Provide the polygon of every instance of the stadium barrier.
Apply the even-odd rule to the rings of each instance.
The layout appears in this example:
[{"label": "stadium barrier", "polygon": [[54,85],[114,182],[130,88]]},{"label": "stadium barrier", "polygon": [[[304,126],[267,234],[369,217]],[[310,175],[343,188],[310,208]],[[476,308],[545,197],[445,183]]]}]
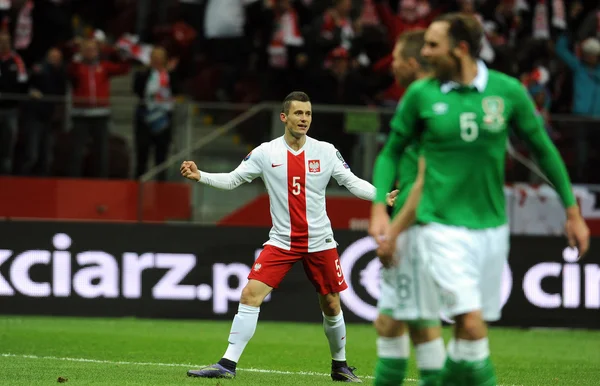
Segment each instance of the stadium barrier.
[{"label": "stadium barrier", "polygon": [[[0,311],[4,314],[96,316],[128,316],[157,318],[231,319],[236,312],[241,290],[257,256],[268,233],[265,228],[209,227],[182,225],[2,221],[0,225]],[[530,327],[565,327],[598,328],[598,312],[600,308],[600,269],[598,254],[593,251],[584,260],[577,262],[577,252],[566,247],[566,239],[559,237],[513,236],[509,265],[505,268],[502,293],[503,317],[496,325]],[[365,322],[375,319],[380,264],[374,254],[375,242],[363,232],[339,231],[335,235],[339,245],[340,259],[349,288],[341,294],[347,322]],[[297,263],[279,289],[269,296],[261,309],[261,320],[313,322],[321,322],[316,293],[304,275],[301,265]]]}]

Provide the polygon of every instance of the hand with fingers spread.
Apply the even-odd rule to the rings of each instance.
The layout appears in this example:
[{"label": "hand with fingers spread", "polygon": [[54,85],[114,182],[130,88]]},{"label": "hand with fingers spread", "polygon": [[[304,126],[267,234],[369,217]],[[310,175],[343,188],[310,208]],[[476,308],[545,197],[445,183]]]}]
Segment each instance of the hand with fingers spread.
[{"label": "hand with fingers spread", "polygon": [[199,171],[195,162],[191,161],[183,161],[181,166],[180,169],[181,174],[186,178],[196,181],[200,181],[200,171]]}]

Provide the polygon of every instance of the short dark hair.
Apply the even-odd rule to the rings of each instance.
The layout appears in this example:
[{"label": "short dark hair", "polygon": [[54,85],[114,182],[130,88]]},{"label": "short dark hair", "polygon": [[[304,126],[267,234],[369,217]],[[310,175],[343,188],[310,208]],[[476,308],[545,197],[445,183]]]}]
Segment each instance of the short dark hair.
[{"label": "short dark hair", "polygon": [[421,51],[425,41],[424,37],[425,35],[425,30],[415,30],[403,33],[397,38],[396,44],[403,44],[402,51],[400,52],[401,56],[405,59],[414,58],[419,64],[423,69],[428,69],[429,63],[425,60],[421,54]]},{"label": "short dark hair", "polygon": [[310,102],[310,98],[309,97],[306,93],[299,91],[294,91],[287,95],[283,101],[282,108],[282,112],[286,114],[286,116],[289,112],[289,110],[291,103],[291,102],[295,101],[304,102]]},{"label": "short dark hair", "polygon": [[484,34],[483,29],[480,22],[474,17],[459,13],[451,13],[442,15],[434,21],[441,21],[449,23],[448,35],[455,47],[461,40],[467,43],[469,47],[469,54],[474,58],[478,58],[480,53]]}]

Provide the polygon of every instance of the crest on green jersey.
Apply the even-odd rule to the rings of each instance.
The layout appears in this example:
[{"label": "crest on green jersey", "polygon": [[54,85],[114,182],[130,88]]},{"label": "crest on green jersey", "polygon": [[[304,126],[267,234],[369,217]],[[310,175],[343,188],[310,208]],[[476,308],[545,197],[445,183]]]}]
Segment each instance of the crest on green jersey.
[{"label": "crest on green jersey", "polygon": [[489,131],[494,132],[498,132],[504,129],[505,125],[505,120],[504,116],[505,106],[503,98],[496,96],[490,96],[492,97],[487,97],[482,100],[482,107],[485,114],[483,118],[483,127]]}]

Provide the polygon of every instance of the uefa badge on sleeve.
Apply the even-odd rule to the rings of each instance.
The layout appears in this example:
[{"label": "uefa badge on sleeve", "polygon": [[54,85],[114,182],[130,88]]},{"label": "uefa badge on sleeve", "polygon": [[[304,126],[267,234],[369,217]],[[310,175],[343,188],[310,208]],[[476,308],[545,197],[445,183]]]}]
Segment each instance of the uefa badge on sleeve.
[{"label": "uefa badge on sleeve", "polygon": [[246,161],[250,159],[252,152],[248,153],[247,156],[242,160],[245,161]]}]

